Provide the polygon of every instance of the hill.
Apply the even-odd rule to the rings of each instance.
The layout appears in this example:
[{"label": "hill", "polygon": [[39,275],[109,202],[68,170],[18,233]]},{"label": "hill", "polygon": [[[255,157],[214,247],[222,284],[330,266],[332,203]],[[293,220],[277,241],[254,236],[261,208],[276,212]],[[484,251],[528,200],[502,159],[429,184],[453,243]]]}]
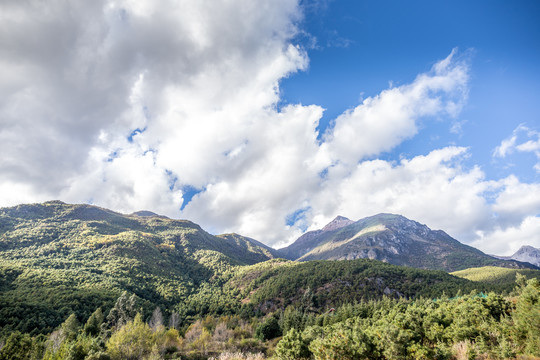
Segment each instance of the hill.
[{"label": "hill", "polygon": [[261,244],[240,236],[212,236],[190,221],[170,219],[146,212],[126,215],[90,205],[72,205],[54,201],[41,204],[22,205],[0,209],[0,326],[4,332],[16,329],[24,332],[39,331],[50,331],[73,312],[85,318],[98,307],[109,308],[123,291],[138,295],[143,304],[170,308],[185,299],[200,287],[202,283],[234,266],[252,264],[273,258],[273,252]]},{"label": "hill", "polygon": [[440,230],[434,231],[426,226],[399,215],[389,214],[380,214],[354,222],[341,220],[338,226],[328,226],[323,229],[306,233],[289,246],[280,250],[288,259],[301,261],[316,260],[338,260],[364,258],[375,259],[397,265],[402,265],[426,269],[435,269],[447,271],[454,271],[474,267],[487,265],[514,268],[536,268],[535,266],[513,260],[501,260],[485,254],[479,250],[461,243]]},{"label": "hill", "polygon": [[281,259],[276,259],[252,265],[232,268],[221,276],[212,279],[201,286],[197,291],[174,309],[185,318],[196,318],[202,314],[220,315],[225,314],[257,314],[262,315],[282,310],[290,306],[316,313],[323,313],[332,307],[364,301],[391,298],[397,299],[436,298],[471,292],[506,291],[495,284],[476,282],[451,275],[443,271],[417,269],[409,267],[393,265],[376,260],[363,259],[336,261],[314,261],[298,262]]},{"label": "hill", "polygon": [[484,266],[486,267],[470,268],[450,273],[455,276],[473,281],[500,285],[512,288],[515,286],[516,278],[516,274],[520,274],[524,276],[528,279],[536,278],[540,279],[540,270],[526,269],[513,269],[490,266]]},{"label": "hill", "polygon": [[241,290],[237,293],[243,304],[250,304],[256,309],[266,312],[284,308],[289,305],[303,305],[315,309],[326,308],[342,304],[387,297],[395,298],[438,297],[444,293],[453,295],[459,291],[486,290],[486,286],[452,276],[442,271],[423,270],[388,264],[380,261],[367,259],[355,259],[357,260],[329,261],[287,262],[276,260],[241,268],[225,285]]}]

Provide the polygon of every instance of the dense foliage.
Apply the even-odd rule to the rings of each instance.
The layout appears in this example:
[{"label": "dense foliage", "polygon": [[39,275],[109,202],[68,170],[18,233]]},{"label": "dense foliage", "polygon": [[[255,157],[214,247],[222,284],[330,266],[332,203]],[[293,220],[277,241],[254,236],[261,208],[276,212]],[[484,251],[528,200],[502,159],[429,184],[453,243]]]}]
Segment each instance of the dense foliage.
[{"label": "dense foliage", "polygon": [[135,312],[136,304],[134,297],[123,293],[105,318],[99,308],[82,324],[73,313],[54,331],[47,336],[41,335],[35,336],[13,332],[0,343],[0,359],[205,359],[213,356],[222,359],[262,359],[266,357],[278,359],[510,359],[526,354],[530,360],[540,356],[540,284],[537,278],[527,280],[518,277],[519,286],[515,298],[508,298],[492,293],[486,295],[474,293],[453,298],[403,300],[387,298],[344,305],[319,314],[306,308],[290,306],[261,318],[252,317],[245,319],[239,316],[204,317],[178,330],[171,321],[166,327],[159,307],[145,322],[140,312]]},{"label": "dense foliage", "polygon": [[137,295],[145,312],[158,305],[168,309],[183,301],[210,279],[234,266],[256,263],[273,257],[269,249],[240,236],[215,237],[203,231],[199,226],[188,221],[173,220],[157,216],[147,217],[122,215],[108,210],[86,205],[70,205],[55,201],[42,204],[26,205],[0,209],[0,336],[16,331],[33,334],[50,332],[72,312],[86,319],[98,306],[108,310],[123,290]]}]

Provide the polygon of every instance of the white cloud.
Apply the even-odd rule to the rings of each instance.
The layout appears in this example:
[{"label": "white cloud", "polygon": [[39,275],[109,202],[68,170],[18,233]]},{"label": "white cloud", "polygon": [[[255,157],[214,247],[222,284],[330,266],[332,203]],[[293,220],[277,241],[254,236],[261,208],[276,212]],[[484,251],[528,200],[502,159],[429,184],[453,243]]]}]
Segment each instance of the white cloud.
[{"label": "white cloud", "polygon": [[410,84],[385,90],[375,97],[368,97],[359,106],[347,111],[336,119],[335,126],[326,136],[326,144],[331,157],[338,161],[353,165],[362,158],[390,150],[403,141],[413,136],[417,133],[418,120],[427,116],[440,116],[445,115],[456,116],[467,95],[468,67],[466,62],[454,61],[455,49],[448,57],[436,63],[429,73],[421,74]]},{"label": "white cloud", "polygon": [[536,157],[538,161],[534,166],[535,170],[540,173],[540,132],[533,129],[531,129],[524,124],[520,124],[513,132],[509,138],[503,140],[500,145],[496,147],[493,153],[493,157],[504,158],[516,151],[523,153],[533,153]]},{"label": "white cloud", "polygon": [[517,225],[506,228],[497,227],[488,233],[480,232],[478,234],[478,239],[471,244],[483,249],[485,253],[498,255],[509,256],[515,253],[524,244],[539,248],[540,246],[540,238],[538,235],[540,232],[540,217],[534,216],[527,216]]},{"label": "white cloud", "polygon": [[[162,174],[164,170],[175,171],[181,181],[199,186],[215,176],[207,171],[219,163],[220,152],[243,142],[249,121],[256,122],[260,112],[277,103],[279,79],[308,65],[304,52],[289,43],[301,14],[297,2],[288,0],[263,2],[235,1],[222,2],[130,1],[93,1],[89,3],[54,1],[45,4],[39,1],[4,2],[0,5],[0,58],[2,62],[0,94],[0,142],[4,156],[0,160],[1,182],[16,184],[26,183],[44,193],[73,195],[74,181],[85,178],[85,171],[97,167],[103,172],[112,171],[107,159],[115,151],[119,156],[152,149],[157,154],[152,172]],[[116,187],[115,177],[107,177],[92,184],[86,192],[99,192],[106,186]],[[2,206],[18,202],[16,195],[2,199]],[[125,139],[136,129],[143,131],[129,143]],[[104,206],[119,206],[117,201],[105,201]],[[98,162],[95,158],[97,153],[104,155]],[[138,154],[137,158],[144,162],[145,156]],[[21,193],[20,201],[27,198]]]},{"label": "white cloud", "polygon": [[[90,202],[124,212],[146,209],[177,218],[187,218],[216,233],[234,231],[273,244],[285,244],[300,234],[302,225],[320,226],[339,213],[354,219],[380,212],[396,212],[445,230],[462,240],[473,241],[476,231],[488,234],[495,229],[530,229],[520,224],[538,211],[538,199],[530,196],[516,207],[511,199],[536,190],[538,184],[522,184],[515,177],[489,182],[479,167],[464,168],[461,161],[470,154],[466,148],[448,147],[396,163],[373,158],[414,136],[425,120],[450,118],[454,123],[467,97],[469,76],[468,61],[462,61],[455,50],[409,84],[386,89],[336,118],[333,127],[319,140],[316,128],[324,110],[319,106],[290,105],[279,109],[279,80],[308,67],[307,53],[292,43],[303,13],[297,0],[259,1],[232,0],[224,2],[196,1],[109,0],[78,2],[28,0],[0,2],[0,206],[59,198],[71,202]],[[511,141],[496,152],[502,156],[514,151],[538,151],[537,138],[530,131],[526,142]],[[181,213],[186,186],[200,190]],[[286,224],[287,217],[301,210],[302,215],[295,224]]]},{"label": "white cloud", "polygon": [[409,160],[404,159],[397,164],[381,160],[364,161],[360,163],[348,177],[328,175],[330,179],[326,185],[323,192],[315,196],[313,207],[319,213],[314,219],[316,228],[326,224],[336,213],[355,219],[383,212],[389,212],[401,214],[409,218],[420,220],[435,229],[442,229],[463,240],[471,240],[471,231],[485,228],[489,222],[489,207],[483,195],[490,187],[490,183],[484,180],[484,174],[476,167],[468,171],[462,170],[459,164],[461,160],[467,156],[467,148],[449,147],[433,151],[425,156],[418,156]]},{"label": "white cloud", "polygon": [[540,184],[536,183],[529,184],[520,182],[518,178],[513,175],[499,181],[499,185],[501,189],[492,208],[497,215],[499,224],[504,226],[509,224],[514,226],[527,216],[540,214]]}]

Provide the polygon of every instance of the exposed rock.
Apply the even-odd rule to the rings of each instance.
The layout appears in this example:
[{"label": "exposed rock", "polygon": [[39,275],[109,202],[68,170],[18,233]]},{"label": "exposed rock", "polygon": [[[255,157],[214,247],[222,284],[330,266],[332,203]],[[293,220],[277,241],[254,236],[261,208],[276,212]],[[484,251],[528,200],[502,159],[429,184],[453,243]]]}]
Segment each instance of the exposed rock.
[{"label": "exposed rock", "polygon": [[437,269],[451,271],[472,267],[491,265],[516,268],[533,267],[513,260],[505,261],[485,254],[479,250],[461,243],[440,230],[433,231],[427,226],[408,219],[400,215],[388,214],[380,214],[354,222],[340,215],[322,229],[309,232],[303,235],[290,246],[280,250],[283,255],[289,259],[302,261],[313,260],[349,260],[361,258],[375,259],[397,265],[404,265],[427,269]]}]

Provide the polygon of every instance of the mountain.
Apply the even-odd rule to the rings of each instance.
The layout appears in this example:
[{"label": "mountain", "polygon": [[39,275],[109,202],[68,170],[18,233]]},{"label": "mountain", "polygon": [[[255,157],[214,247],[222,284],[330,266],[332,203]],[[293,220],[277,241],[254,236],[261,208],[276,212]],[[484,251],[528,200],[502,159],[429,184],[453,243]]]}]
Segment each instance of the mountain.
[{"label": "mountain", "polygon": [[242,249],[250,254],[251,261],[262,262],[271,259],[276,258],[280,258],[282,254],[278,251],[254,239],[247,237],[234,233],[229,234],[225,234],[217,235],[217,237],[222,239],[230,243],[231,245],[236,246]]},{"label": "mountain", "polygon": [[540,267],[540,249],[531,246],[525,245],[520,248],[517,252],[512,255],[508,257],[500,256],[495,256],[500,259],[512,260],[516,260],[522,262],[526,262],[534,265]]},{"label": "mountain", "polygon": [[[211,235],[195,223],[185,220],[175,220],[147,211],[127,215],[91,205],[73,205],[51,200],[47,203],[22,205],[0,209],[0,337],[16,330],[33,334],[51,332],[73,312],[79,320],[86,319],[100,306],[106,314],[123,291],[136,296],[139,308],[148,316],[156,306],[179,313],[182,325],[204,314],[243,314],[249,316],[291,304],[297,305],[308,300],[319,308],[345,301],[380,298],[384,295],[394,297],[436,296],[444,291],[483,289],[484,285],[453,277],[440,271],[432,272],[396,266],[373,260],[295,262],[277,258],[281,253],[257,241],[237,234]],[[388,262],[395,261],[384,250],[395,248],[410,263],[417,260],[410,251],[420,251],[419,243],[430,250],[426,243],[432,240],[426,227],[394,215],[382,215],[354,222],[340,216],[320,230],[304,236],[306,246],[316,244],[310,252],[299,246],[302,261],[315,254],[324,255],[320,249],[330,249],[329,256],[360,239],[382,243],[372,252]],[[445,241],[457,248],[465,247],[446,235]],[[420,266],[438,268],[432,262]],[[446,256],[438,261],[451,264]],[[467,255],[458,254],[454,257],[463,260]],[[501,263],[520,264],[493,259]]]},{"label": "mountain", "polygon": [[321,229],[307,232],[301,236],[292,244],[285,248],[279,249],[280,253],[284,255],[285,258],[293,260],[300,258],[303,255],[319,246],[324,239],[324,235],[325,233],[337,230],[354,223],[352,220],[342,216],[337,216],[337,217]]},{"label": "mountain", "polygon": [[289,246],[280,250],[287,259],[303,261],[314,260],[339,260],[363,258],[375,259],[397,265],[403,265],[420,268],[452,271],[481,266],[499,266],[513,268],[536,268],[514,260],[501,260],[485,254],[479,250],[461,243],[440,230],[434,231],[419,223],[408,219],[400,215],[388,214],[379,214],[354,222],[342,217],[338,217],[322,229],[306,233]]},{"label": "mountain", "polygon": [[251,239],[235,235],[214,236],[206,232],[198,225],[186,220],[174,220],[148,212],[142,212],[127,215],[90,205],[72,205],[54,201],[41,204],[22,205],[0,209],[0,329],[15,329],[28,332],[34,329],[50,331],[73,312],[86,319],[99,305],[107,309],[124,290],[136,295],[144,304],[160,305],[165,308],[171,308],[198,290],[201,285],[235,266],[252,264],[274,258],[275,251]]}]

